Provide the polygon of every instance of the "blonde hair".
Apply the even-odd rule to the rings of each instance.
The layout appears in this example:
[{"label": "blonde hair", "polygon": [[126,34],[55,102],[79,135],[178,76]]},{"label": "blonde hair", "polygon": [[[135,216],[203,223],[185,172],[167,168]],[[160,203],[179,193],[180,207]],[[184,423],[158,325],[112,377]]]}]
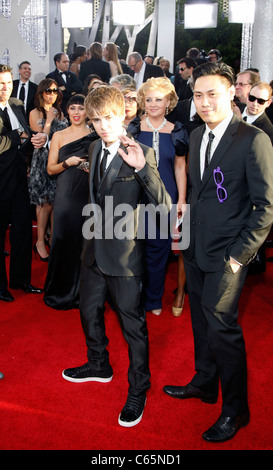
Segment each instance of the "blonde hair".
[{"label": "blonde hair", "polygon": [[137,97],[137,101],[141,110],[145,110],[145,98],[148,92],[152,90],[158,90],[163,93],[166,98],[170,101],[169,107],[169,113],[176,107],[178,101],[178,97],[175,90],[174,86],[171,82],[167,77],[157,77],[155,78],[151,78],[142,84],[138,91]]},{"label": "blonde hair", "polygon": [[124,97],[120,90],[112,86],[105,85],[101,85],[88,94],[85,100],[85,106],[88,117],[91,119],[94,117],[94,113],[97,113],[101,115],[106,116],[110,114],[114,114],[116,116],[124,116],[125,112],[125,104]]},{"label": "blonde hair", "polygon": [[118,58],[118,50],[116,44],[112,42],[108,42],[105,44],[106,52],[107,50],[107,55],[106,60],[114,62],[118,69],[118,73],[122,75],[123,71]]},{"label": "blonde hair", "polygon": [[266,82],[258,82],[251,86],[250,92],[251,92],[253,88],[266,89],[268,92],[268,98],[269,100],[272,96],[272,89],[270,85]]}]

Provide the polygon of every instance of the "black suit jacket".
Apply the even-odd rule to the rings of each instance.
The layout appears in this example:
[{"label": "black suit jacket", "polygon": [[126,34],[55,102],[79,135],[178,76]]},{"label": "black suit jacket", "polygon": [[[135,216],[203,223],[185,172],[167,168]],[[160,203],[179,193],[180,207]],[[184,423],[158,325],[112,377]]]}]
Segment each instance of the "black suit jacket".
[{"label": "black suit jacket", "polygon": [[47,75],[46,78],[51,78],[55,80],[58,84],[59,88],[65,86],[65,90],[62,90],[63,98],[62,102],[61,107],[64,113],[66,112],[66,107],[69,100],[72,95],[76,93],[82,93],[83,89],[82,83],[81,82],[73,72],[68,71],[67,74],[67,81],[65,82],[57,68],[52,72]]},{"label": "black suit jacket", "polygon": [[271,140],[271,141],[273,145],[273,125],[268,117],[264,111],[262,114],[262,115],[257,118],[252,124],[256,127],[261,129],[268,135]]},{"label": "black suit jacket", "polygon": [[85,85],[85,81],[90,74],[95,74],[99,76],[103,82],[108,83],[111,77],[111,72],[109,63],[100,59],[96,59],[92,58],[82,63],[81,66],[79,76],[80,81]]},{"label": "black suit jacket", "polygon": [[[143,150],[147,161],[143,169],[136,173],[133,168],[126,164],[117,152],[96,191],[96,173],[99,168],[97,161],[100,157],[101,149],[101,139],[93,145],[93,150],[91,144],[89,153],[90,169],[90,200],[95,210],[93,220],[89,218],[85,223],[83,229],[84,237],[86,232],[91,238],[85,241],[82,257],[84,264],[91,266],[96,261],[101,271],[109,276],[132,276],[142,274],[145,266],[144,253],[144,238],[137,236],[140,220],[138,206],[142,201],[144,192],[148,198],[149,202],[155,205],[163,204],[167,214],[171,207],[171,199],[157,171],[154,151],[143,144],[139,144]],[[117,229],[125,224],[125,214],[118,211],[122,209],[126,210],[127,206],[131,208],[129,219],[133,222],[131,236],[120,237]],[[113,235],[108,239],[104,239],[105,228],[108,235],[112,230]],[[109,205],[105,203],[108,196]],[[85,216],[90,214],[89,208]],[[102,236],[99,234],[100,228]]]},{"label": "black suit jacket", "polygon": [[[190,247],[183,252],[185,260],[189,262],[194,258],[202,271],[211,272],[221,270],[230,256],[243,265],[249,264],[266,238],[270,230],[273,220],[273,151],[271,141],[265,133],[234,116],[214,153],[210,164],[201,181],[200,174],[200,148],[205,126],[201,125],[190,134],[189,171],[189,180],[190,189],[188,201],[190,205]],[[222,185],[227,190],[227,198],[224,202],[220,203],[217,196],[217,186],[214,180],[214,171],[219,167],[224,179]]]},{"label": "black suit jacket", "polygon": [[161,67],[155,65],[149,64],[146,63],[143,82],[145,82],[150,78],[159,77],[164,76],[164,73]]},{"label": "black suit jacket", "polygon": [[[26,106],[26,112],[27,122],[29,119],[29,114],[31,110],[35,108],[34,102],[34,98],[38,87],[34,82],[29,81],[28,84],[28,92]],[[14,80],[13,83],[13,90],[11,96],[13,97],[17,97],[17,94],[20,81],[18,80]]]},{"label": "black suit jacket", "polygon": [[21,147],[21,141],[17,130],[8,130],[4,125],[1,112],[0,115],[0,201],[8,199],[12,197],[19,178],[26,178],[26,159],[24,151],[30,142],[31,134],[30,130],[28,126],[22,101],[15,98],[10,98],[9,103],[14,113],[23,127],[25,131],[29,136],[24,145]]},{"label": "black suit jacket", "polygon": [[[149,78],[160,77],[164,76],[163,70],[158,66],[146,63],[146,65],[143,78],[143,82],[146,82]],[[134,76],[134,71],[132,71],[131,68],[129,73],[133,78]]]}]

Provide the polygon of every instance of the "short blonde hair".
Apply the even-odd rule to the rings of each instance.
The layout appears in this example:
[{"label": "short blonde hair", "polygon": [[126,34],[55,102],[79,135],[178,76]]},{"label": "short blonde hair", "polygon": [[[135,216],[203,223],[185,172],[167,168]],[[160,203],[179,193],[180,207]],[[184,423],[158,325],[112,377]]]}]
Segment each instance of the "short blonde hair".
[{"label": "short blonde hair", "polygon": [[170,113],[176,106],[178,101],[178,97],[175,90],[174,86],[171,82],[167,77],[158,77],[154,78],[151,78],[142,84],[138,91],[137,97],[137,101],[141,110],[145,110],[145,98],[147,93],[152,90],[158,90],[163,93],[166,98],[170,100],[169,111]]},{"label": "short blonde hair", "polygon": [[258,82],[253,85],[252,86],[250,90],[250,94],[253,89],[253,88],[266,89],[268,92],[268,99],[271,99],[272,95],[272,89],[270,85],[266,82]]},{"label": "short blonde hair", "polygon": [[94,117],[94,112],[104,116],[111,114],[113,114],[116,116],[124,116],[125,112],[125,104],[124,97],[120,90],[112,86],[105,85],[101,85],[88,94],[85,99],[85,106],[88,117],[91,119]]}]

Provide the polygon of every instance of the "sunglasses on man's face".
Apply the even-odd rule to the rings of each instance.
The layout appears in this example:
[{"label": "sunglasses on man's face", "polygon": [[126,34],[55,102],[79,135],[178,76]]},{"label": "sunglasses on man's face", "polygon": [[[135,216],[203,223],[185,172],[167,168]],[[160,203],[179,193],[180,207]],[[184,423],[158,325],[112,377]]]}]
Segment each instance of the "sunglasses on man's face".
[{"label": "sunglasses on man's face", "polygon": [[58,94],[58,89],[51,89],[49,88],[45,90],[45,94],[49,95],[53,93],[54,94]]},{"label": "sunglasses on man's face", "polygon": [[258,104],[263,105],[269,100],[267,98],[267,100],[260,98],[258,98],[253,95],[250,95],[250,93],[248,98],[250,102],[255,102],[257,99]]}]

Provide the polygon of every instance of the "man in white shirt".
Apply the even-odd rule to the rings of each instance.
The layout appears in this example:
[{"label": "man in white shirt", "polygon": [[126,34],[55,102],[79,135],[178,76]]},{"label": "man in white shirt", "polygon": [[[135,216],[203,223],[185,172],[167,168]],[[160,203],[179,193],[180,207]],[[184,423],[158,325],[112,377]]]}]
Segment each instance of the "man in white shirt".
[{"label": "man in white shirt", "polygon": [[22,61],[19,66],[19,73],[20,79],[13,80],[13,90],[11,96],[19,99],[23,102],[26,115],[28,121],[30,111],[35,108],[34,102],[34,98],[37,90],[37,86],[34,82],[30,81],[31,73],[31,64],[27,61]]},{"label": "man in white shirt", "polygon": [[27,147],[31,141],[38,148],[46,142],[46,137],[45,133],[39,133],[31,138],[31,133],[27,123],[22,102],[16,98],[10,98],[13,84],[11,70],[9,66],[0,63],[0,301],[10,302],[15,299],[8,289],[8,284],[4,254],[6,231],[10,223],[10,241],[11,247],[10,254],[9,287],[13,289],[20,289],[27,293],[42,293],[42,290],[31,285],[32,233],[32,223],[28,190],[26,156]]},{"label": "man in white shirt", "polygon": [[164,76],[162,69],[158,66],[149,64],[144,61],[141,55],[137,52],[134,52],[129,55],[128,60],[128,65],[131,70],[131,74],[136,82],[137,86],[137,90],[141,86],[143,82],[147,81],[150,78]]},{"label": "man in white shirt", "polygon": [[273,125],[269,119],[265,111],[270,105],[272,101],[272,89],[270,85],[265,82],[259,82],[254,85],[251,88],[247,98],[246,107],[242,114],[242,118],[247,122],[263,130],[270,138],[273,145]]},{"label": "man in white shirt", "polygon": [[230,110],[235,91],[233,70],[225,64],[212,62],[197,66],[193,71],[194,97],[197,112],[205,124],[191,132],[189,142],[189,196],[191,229],[190,244],[183,254],[191,311],[195,356],[195,374],[190,383],[184,386],[165,385],[164,390],[170,396],[181,399],[196,398],[207,403],[216,403],[218,395],[219,379],[221,384],[222,396],[222,412],[219,418],[202,436],[206,441],[213,442],[225,441],[232,438],[244,426],[249,423],[249,412],[247,394],[247,371],[245,346],[242,330],[238,323],[238,304],[246,277],[249,265],[269,233],[273,219],[273,151],[271,142],[267,135],[259,129],[246,123]]}]

